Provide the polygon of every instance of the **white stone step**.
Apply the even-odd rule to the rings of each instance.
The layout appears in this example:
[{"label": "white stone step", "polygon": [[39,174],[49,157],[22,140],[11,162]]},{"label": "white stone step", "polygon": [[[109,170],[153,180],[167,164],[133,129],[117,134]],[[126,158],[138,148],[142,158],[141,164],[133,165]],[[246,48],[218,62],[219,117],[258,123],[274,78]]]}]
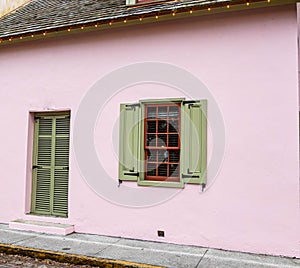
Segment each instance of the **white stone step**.
[{"label": "white stone step", "polygon": [[74,232],[74,225],[56,223],[40,221],[25,220],[21,219],[17,219],[9,222],[9,228],[11,229],[28,231],[32,231],[42,233],[52,234],[61,235],[67,235]]}]

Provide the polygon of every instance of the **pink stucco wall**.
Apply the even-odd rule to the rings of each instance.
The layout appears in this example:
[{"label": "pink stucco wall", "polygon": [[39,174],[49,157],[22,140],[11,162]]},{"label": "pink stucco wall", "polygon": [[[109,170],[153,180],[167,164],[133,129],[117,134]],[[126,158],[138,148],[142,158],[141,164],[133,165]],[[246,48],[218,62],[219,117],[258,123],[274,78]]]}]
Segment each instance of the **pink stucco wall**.
[{"label": "pink stucco wall", "polygon": [[[0,222],[8,222],[17,218],[42,220],[74,224],[77,232],[91,233],[205,246],[251,252],[300,257],[300,239],[298,137],[298,106],[297,23],[295,6],[289,6],[251,11],[208,16],[121,28],[12,45],[0,49],[1,88],[0,93],[1,106],[0,159],[1,167],[0,208]],[[214,183],[202,194],[198,186],[188,185],[171,199],[149,207],[135,208],[115,204],[100,197],[89,187],[81,175],[71,142],[69,218],[64,219],[24,215],[29,211],[32,120],[30,112],[51,109],[71,109],[73,129],[77,110],[83,97],[97,80],[116,69],[133,63],[146,61],[169,63],[184,69],[196,76],[206,85],[220,108],[225,123],[226,144],[223,162],[216,178],[207,177]],[[182,92],[164,85],[145,84],[128,87],[108,101],[97,121],[95,128],[95,147],[100,161],[113,179],[117,177],[117,158],[111,136],[118,117],[118,103],[131,102],[141,99],[163,97],[182,97]],[[210,153],[215,142],[210,134],[208,148]],[[165,238],[157,238],[157,230],[165,230]],[[129,187],[136,187],[134,183],[124,183]],[[210,107],[208,102],[208,120]]]}]

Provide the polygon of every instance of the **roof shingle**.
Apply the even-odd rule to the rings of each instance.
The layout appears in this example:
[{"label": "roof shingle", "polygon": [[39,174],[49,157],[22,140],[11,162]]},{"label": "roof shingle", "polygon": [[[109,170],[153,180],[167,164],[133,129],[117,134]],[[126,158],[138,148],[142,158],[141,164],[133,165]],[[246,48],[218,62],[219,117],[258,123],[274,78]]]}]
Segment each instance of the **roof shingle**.
[{"label": "roof shingle", "polygon": [[[246,0],[184,0],[166,1],[143,5],[137,5],[133,7],[126,6],[126,0],[37,0],[32,0],[27,4],[1,18],[0,19],[0,38],[5,38],[29,34],[36,32],[49,31],[64,28],[78,26],[91,23],[122,19],[127,18],[135,18],[148,16],[159,13],[163,14],[172,12],[175,10],[179,11],[191,9],[198,9],[229,4],[241,4],[246,2]],[[258,2],[267,0],[251,0]]]}]

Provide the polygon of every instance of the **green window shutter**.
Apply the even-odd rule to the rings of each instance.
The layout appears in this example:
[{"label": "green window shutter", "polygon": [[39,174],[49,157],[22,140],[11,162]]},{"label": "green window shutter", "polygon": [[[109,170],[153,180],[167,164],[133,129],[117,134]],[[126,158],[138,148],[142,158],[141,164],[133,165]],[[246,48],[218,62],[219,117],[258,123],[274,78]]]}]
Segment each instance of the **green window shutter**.
[{"label": "green window shutter", "polygon": [[132,181],[137,181],[139,174],[139,152],[141,144],[140,137],[140,119],[141,113],[140,109],[140,104],[120,104],[120,132],[119,155],[119,180]]},{"label": "green window shutter", "polygon": [[53,126],[52,121],[54,120],[47,118],[35,118],[34,131],[34,142],[33,165],[33,183],[32,212],[40,214],[50,214],[51,200],[50,196],[51,192],[51,162],[52,140],[52,128]]},{"label": "green window shutter", "polygon": [[207,121],[206,117],[207,109],[207,100],[201,100],[199,101],[183,101],[181,106],[182,112],[181,121],[182,125],[181,127],[182,131],[181,138],[181,177],[185,183],[202,184],[203,188],[206,184],[206,180],[207,174],[206,175],[207,155]]},{"label": "green window shutter", "polygon": [[32,191],[32,199],[31,209],[32,213],[44,215],[67,216],[68,208],[68,180],[69,158],[69,143],[70,121],[70,116],[58,115],[52,116],[48,113],[44,116],[36,116],[35,119],[33,161],[33,168],[32,172],[33,176]]},{"label": "green window shutter", "polygon": [[69,115],[64,117],[60,117],[55,119],[55,152],[54,156],[55,160],[53,190],[53,214],[60,216],[67,216],[68,210],[68,190],[69,156],[69,144],[70,136],[69,138],[70,128],[70,119]]}]

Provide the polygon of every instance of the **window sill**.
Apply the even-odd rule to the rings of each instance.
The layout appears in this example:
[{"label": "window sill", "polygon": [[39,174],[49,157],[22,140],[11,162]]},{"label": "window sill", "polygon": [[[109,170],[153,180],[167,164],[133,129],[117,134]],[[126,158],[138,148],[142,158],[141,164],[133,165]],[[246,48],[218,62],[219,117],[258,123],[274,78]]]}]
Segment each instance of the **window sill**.
[{"label": "window sill", "polygon": [[162,187],[179,188],[184,188],[184,183],[182,182],[174,182],[158,181],[152,181],[146,180],[148,181],[143,180],[139,180],[141,181],[138,181],[138,185],[141,186],[155,186]]}]

